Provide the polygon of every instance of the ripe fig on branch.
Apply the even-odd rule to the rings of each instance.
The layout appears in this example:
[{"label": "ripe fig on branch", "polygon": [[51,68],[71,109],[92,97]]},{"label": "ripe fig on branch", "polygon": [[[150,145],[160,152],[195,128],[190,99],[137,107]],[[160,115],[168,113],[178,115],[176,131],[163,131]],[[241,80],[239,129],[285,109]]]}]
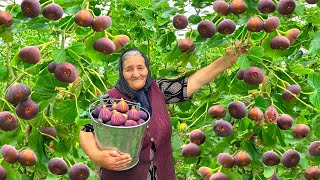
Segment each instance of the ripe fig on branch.
[{"label": "ripe fig on branch", "polygon": [[4,11],[0,11],[0,27],[10,27],[13,23],[13,19],[12,15],[8,12]]},{"label": "ripe fig on branch", "polygon": [[185,29],[188,25],[188,19],[185,15],[181,14],[178,14],[174,16],[172,22],[173,22],[173,26],[177,29]]},{"label": "ripe fig on branch", "polygon": [[37,0],[23,0],[21,4],[21,9],[24,15],[30,18],[35,18],[39,16],[41,11],[41,6],[39,1]]},{"label": "ripe fig on branch", "polygon": [[227,16],[229,13],[229,4],[222,0],[217,0],[213,2],[213,7],[214,11],[218,13],[219,15],[223,16]]}]

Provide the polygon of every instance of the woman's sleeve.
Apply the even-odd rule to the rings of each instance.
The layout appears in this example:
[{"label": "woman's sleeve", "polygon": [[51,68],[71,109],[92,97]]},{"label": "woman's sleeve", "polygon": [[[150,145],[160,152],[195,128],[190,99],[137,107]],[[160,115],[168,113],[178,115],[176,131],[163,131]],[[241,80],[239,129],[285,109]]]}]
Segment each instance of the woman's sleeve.
[{"label": "woman's sleeve", "polygon": [[166,99],[166,102],[167,104],[181,102],[191,99],[188,97],[187,96],[187,89],[188,77],[181,77],[183,78],[173,79],[162,79],[157,81],[158,85],[160,89],[163,93]]},{"label": "woman's sleeve", "polygon": [[94,129],[92,125],[91,124],[87,124],[83,126],[82,131],[86,132],[90,132],[94,133]]}]

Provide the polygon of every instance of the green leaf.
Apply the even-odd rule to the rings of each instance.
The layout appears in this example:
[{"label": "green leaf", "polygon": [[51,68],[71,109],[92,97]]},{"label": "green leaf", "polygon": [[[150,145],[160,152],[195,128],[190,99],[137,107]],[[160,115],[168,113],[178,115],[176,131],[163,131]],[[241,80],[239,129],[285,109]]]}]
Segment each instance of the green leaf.
[{"label": "green leaf", "polygon": [[270,125],[272,126],[268,126],[268,128],[263,128],[261,132],[262,132],[263,143],[265,146],[269,146],[274,147],[276,144],[277,140],[276,133],[276,129],[275,125]]},{"label": "green leaf", "polygon": [[181,54],[181,52],[178,47],[178,45],[176,45],[171,52],[168,53],[164,60],[165,62],[169,62],[173,61],[178,58]]},{"label": "green leaf", "polygon": [[46,165],[49,160],[49,159],[46,154],[45,149],[44,143],[43,141],[43,137],[38,129],[34,128],[33,127],[31,134],[30,133],[28,144],[33,151],[34,151],[37,157],[37,162],[35,166],[36,170],[37,169],[36,173],[41,175],[46,173],[48,170]]},{"label": "green leaf", "polygon": [[58,49],[53,51],[52,52],[52,56],[54,60],[58,63],[65,62],[66,58],[66,54],[65,49]]},{"label": "green leaf", "polygon": [[222,172],[227,175],[230,180],[241,180],[242,178],[239,174],[232,171],[228,169],[224,168],[222,168],[221,172]]},{"label": "green leaf", "polygon": [[297,124],[306,124],[307,119],[306,119],[304,115],[299,115],[301,116],[298,116],[295,122]]},{"label": "green leaf", "polygon": [[242,54],[242,55],[239,56],[237,61],[236,62],[236,66],[240,67],[240,68],[245,70],[246,69],[249,67],[250,67],[250,61],[248,59],[247,55]]},{"label": "green leaf", "polygon": [[309,96],[310,102],[318,109],[320,109],[320,91],[316,90],[317,91],[313,91],[315,92]]},{"label": "green leaf", "polygon": [[313,34],[311,44],[310,42],[309,53],[313,56],[320,55],[320,32],[315,32],[317,33]]},{"label": "green leaf", "polygon": [[172,147],[173,151],[180,151],[183,144],[183,143],[180,139],[177,133],[173,133],[172,136]]},{"label": "green leaf", "polygon": [[5,179],[10,180],[17,180],[22,178],[20,173],[16,170],[13,168],[12,168],[11,164],[7,163],[4,161],[2,161],[1,164],[1,166],[5,169],[7,173],[7,178]]},{"label": "green leaf", "polygon": [[29,27],[28,25],[26,29],[39,30],[45,30],[49,28],[47,27],[51,26],[49,24],[39,23],[34,23],[33,25],[32,23]]},{"label": "green leaf", "polygon": [[255,100],[255,106],[262,110],[264,112],[267,108],[267,103],[266,98],[265,100],[262,96],[258,96]]},{"label": "green leaf", "polygon": [[249,51],[249,55],[252,55],[258,57],[264,57],[264,48],[260,46],[255,46],[257,47],[251,47]]},{"label": "green leaf", "polygon": [[165,8],[165,10],[163,14],[162,13],[161,18],[167,18],[171,17],[177,13],[178,11],[178,9],[174,7],[169,7],[171,8]]},{"label": "green leaf", "polygon": [[249,85],[247,84],[243,81],[239,81],[235,83],[231,88],[231,90],[230,90],[232,94],[234,94],[247,95],[249,90],[255,89],[259,86],[257,85]]},{"label": "green leaf", "polygon": [[294,64],[296,65],[291,65],[289,66],[292,72],[296,74],[310,74],[314,72],[314,71],[315,70],[304,67],[300,64]]},{"label": "green leaf", "polygon": [[8,70],[6,66],[0,66],[0,80],[1,80],[8,76]]},{"label": "green leaf", "polygon": [[52,98],[56,96],[58,92],[58,90],[56,90],[56,87],[67,87],[68,84],[58,81],[53,75],[54,74],[49,74],[41,76],[40,76],[36,83],[36,85],[33,89],[32,98],[34,101],[39,102],[47,100]]},{"label": "green leaf", "polygon": [[4,31],[4,32],[0,34],[0,38],[1,36],[2,38],[5,43],[12,42],[13,42],[13,33],[10,31]]},{"label": "green leaf", "polygon": [[318,109],[320,109],[320,74],[316,73],[311,73],[313,74],[309,74],[307,80],[308,84],[314,89],[316,90],[309,96],[309,98],[311,103]]},{"label": "green leaf", "polygon": [[168,32],[168,33],[161,35],[157,41],[157,44],[162,47],[166,47],[171,45],[171,43],[173,43],[176,39],[176,37],[174,33],[172,32]]},{"label": "green leaf", "polygon": [[[319,132],[320,130],[320,123],[319,119],[318,119],[320,115],[318,114],[313,120],[312,118],[312,123],[313,131],[315,132]],[[315,136],[319,139],[320,139],[320,133],[314,133]]]},{"label": "green leaf", "polygon": [[76,104],[76,100],[74,99],[70,99],[66,100],[56,103],[53,108],[53,114],[54,118],[56,118],[60,120],[64,123],[70,124],[74,123],[76,118],[78,115],[77,111],[78,112]]},{"label": "green leaf", "polygon": [[304,154],[300,154],[301,157],[299,162],[299,166],[303,169],[305,170],[306,169],[309,167],[308,162],[308,160],[306,159]]},{"label": "green leaf", "polygon": [[320,74],[316,73],[311,73],[313,74],[309,74],[307,80],[308,83],[313,89],[318,90],[320,91]]},{"label": "green leaf", "polygon": [[54,141],[54,146],[57,152],[63,155],[68,153],[70,151],[71,147],[72,144],[71,144],[70,140],[61,139],[58,141]]},{"label": "green leaf", "polygon": [[75,60],[80,60],[80,56],[78,54],[77,56],[77,52],[76,54],[73,50],[70,49],[67,49],[67,52],[69,56],[70,56]]},{"label": "green leaf", "polygon": [[273,174],[275,171],[276,170],[272,167],[264,166],[264,172],[263,173],[264,177],[268,178],[273,175]]},{"label": "green leaf", "polygon": [[21,61],[20,60],[19,53],[16,53],[16,54],[12,60],[10,61],[9,66],[14,66],[18,65]]},{"label": "green leaf", "polygon": [[80,56],[85,54],[85,50],[86,48],[85,44],[80,42],[77,42],[73,44],[68,48],[66,49],[71,50],[74,52],[78,55]]},{"label": "green leaf", "polygon": [[197,23],[201,22],[202,18],[200,16],[196,15],[191,15],[188,19],[188,21],[192,24],[199,24]]},{"label": "green leaf", "polygon": [[220,46],[224,46],[228,41],[228,39],[223,36],[213,36],[206,44],[208,47],[209,48],[217,47]]}]

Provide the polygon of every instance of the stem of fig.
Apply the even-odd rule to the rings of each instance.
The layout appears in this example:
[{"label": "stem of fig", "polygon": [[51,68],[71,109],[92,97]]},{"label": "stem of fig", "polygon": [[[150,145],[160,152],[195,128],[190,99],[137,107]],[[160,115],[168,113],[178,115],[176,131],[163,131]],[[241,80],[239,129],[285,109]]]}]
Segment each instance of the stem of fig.
[{"label": "stem of fig", "polygon": [[87,35],[84,37],[83,36],[82,42],[85,42],[86,38],[87,38],[96,32],[94,31],[91,32]]},{"label": "stem of fig", "polygon": [[275,66],[275,68],[281,71],[288,77],[289,77],[289,79],[293,82],[298,85],[298,83],[289,75],[281,68],[280,68],[277,66]]},{"label": "stem of fig", "polygon": [[54,0],[52,0],[52,4],[56,3],[54,1]]},{"label": "stem of fig", "polygon": [[47,1],[43,3],[42,2],[41,7],[42,7],[46,5],[51,3],[51,1]]},{"label": "stem of fig", "polygon": [[[207,113],[205,110],[200,116],[187,127],[186,130],[195,124],[205,113]],[[208,109],[208,102],[206,102],[206,109]]]},{"label": "stem of fig", "polygon": [[92,11],[94,10],[89,9],[88,10],[92,15],[94,18],[95,20],[96,16],[94,12]]},{"label": "stem of fig", "polygon": [[262,46],[262,41],[267,37],[268,33],[266,33],[260,41],[260,46]]},{"label": "stem of fig", "polygon": [[[43,116],[48,123],[51,127],[54,127],[52,123],[49,121],[47,117],[48,117],[45,112],[44,110],[43,112]],[[50,109],[50,106],[46,107],[48,108],[49,107]]]},{"label": "stem of fig", "polygon": [[221,16],[217,21],[213,22],[216,24],[219,24],[223,19]]},{"label": "stem of fig", "polygon": [[273,103],[271,104],[280,112],[282,113],[280,114],[285,114],[282,110]]},{"label": "stem of fig", "polygon": [[52,41],[38,45],[37,47],[42,49],[39,51],[41,51],[47,47],[48,46],[56,42],[56,40],[54,40]]},{"label": "stem of fig", "polygon": [[12,78],[12,79],[15,78],[15,75],[13,70],[11,66],[10,67],[11,52],[11,44],[9,41],[7,44],[7,48],[6,61],[6,65],[10,75]]},{"label": "stem of fig", "polygon": [[106,35],[109,39],[113,39],[114,37],[114,36],[105,30],[106,31],[104,31]]},{"label": "stem of fig", "polygon": [[320,112],[320,111],[311,106],[303,101],[294,94],[289,91],[285,88],[284,88],[281,86],[278,85],[276,86],[286,91],[291,94],[291,95],[295,97],[295,99],[296,99],[306,106],[317,112]]},{"label": "stem of fig", "polygon": [[85,5],[85,9],[88,10],[89,10],[89,1],[87,1]]},{"label": "stem of fig", "polygon": [[241,31],[237,37],[235,39],[237,40],[240,36],[240,34],[241,36],[245,28],[245,26],[243,26]]},{"label": "stem of fig", "polygon": [[3,103],[4,101],[6,105],[7,103],[7,105],[10,109],[10,111],[14,111],[14,108],[10,103],[6,102],[8,101],[3,98],[0,98],[1,101],[2,99]]},{"label": "stem of fig", "polygon": [[69,165],[70,168],[72,165],[68,159],[67,158],[63,158],[65,159],[65,162],[66,160]]},{"label": "stem of fig", "polygon": [[61,49],[64,49],[65,45],[65,30],[62,30],[61,33]]},{"label": "stem of fig", "polygon": [[67,27],[70,21],[74,19],[74,14],[70,19],[60,26],[57,28],[61,29],[64,25],[68,24],[67,25],[64,30],[66,30]]},{"label": "stem of fig", "polygon": [[14,5],[10,10],[9,12],[12,13],[12,12],[17,5],[15,2]]},{"label": "stem of fig", "polygon": [[91,74],[93,72],[98,78],[102,84],[106,91],[108,89],[104,83],[100,76],[97,72],[92,70],[90,72],[90,68],[89,71]]},{"label": "stem of fig", "polygon": [[[98,89],[91,80],[87,73],[86,73],[85,69],[81,63],[79,61],[78,63],[83,71],[84,73],[87,77],[89,81],[92,86]],[[96,97],[95,94],[94,97]]]},{"label": "stem of fig", "polygon": [[[265,68],[275,76],[278,80],[282,82],[282,83],[284,87],[286,82],[287,84],[287,82],[278,77],[276,74],[265,65],[262,63],[261,63]],[[271,66],[271,68],[272,68],[272,67]]]},{"label": "stem of fig", "polygon": [[219,167],[211,170],[213,171],[211,172],[220,172],[222,168],[222,166]]},{"label": "stem of fig", "polygon": [[212,18],[211,22],[215,22],[216,17],[218,17],[218,14],[217,14]]}]

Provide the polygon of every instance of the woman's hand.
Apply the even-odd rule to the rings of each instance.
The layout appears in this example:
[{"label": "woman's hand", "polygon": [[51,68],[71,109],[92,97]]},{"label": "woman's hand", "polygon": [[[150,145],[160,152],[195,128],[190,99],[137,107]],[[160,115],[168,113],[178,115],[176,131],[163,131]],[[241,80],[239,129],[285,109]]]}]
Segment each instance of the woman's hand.
[{"label": "woman's hand", "polygon": [[104,168],[111,170],[120,170],[125,168],[131,163],[132,159],[129,154],[125,153],[122,153],[115,150],[103,150],[98,152],[97,152],[95,156],[92,160],[98,165]]},{"label": "woman's hand", "polygon": [[241,41],[237,41],[235,46],[228,47],[224,56],[224,57],[230,64],[231,65],[235,63],[240,55],[243,54],[245,54],[247,51],[248,46],[247,48],[247,46],[243,46]]}]

